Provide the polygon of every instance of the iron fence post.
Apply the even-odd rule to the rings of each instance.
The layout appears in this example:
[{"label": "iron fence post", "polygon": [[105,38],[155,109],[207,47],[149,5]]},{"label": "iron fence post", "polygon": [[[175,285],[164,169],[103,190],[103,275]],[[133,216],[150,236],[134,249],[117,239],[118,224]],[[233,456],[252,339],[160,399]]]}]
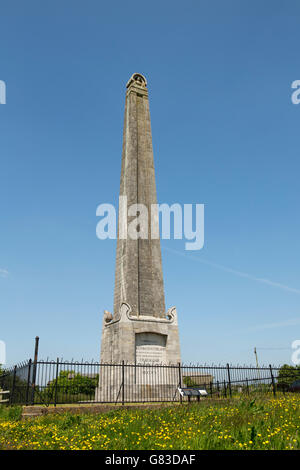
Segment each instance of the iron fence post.
[{"label": "iron fence post", "polygon": [[55,382],[54,399],[54,407],[56,407],[57,401],[57,387],[58,379],[59,363],[59,358],[57,358],[56,365],[56,375]]},{"label": "iron fence post", "polygon": [[124,360],[122,360],[122,405],[124,405],[125,401],[125,395],[124,391],[125,393],[124,387],[125,373],[125,369]]},{"label": "iron fence post", "polygon": [[37,336],[36,336],[35,341],[35,345],[34,358],[34,362],[37,362],[38,358],[39,341],[39,337]]},{"label": "iron fence post", "polygon": [[37,366],[38,360],[38,353],[39,343],[39,339],[38,335],[35,339],[35,349],[34,353],[33,372],[32,383],[32,387],[31,404],[34,405],[34,400],[36,381]]},{"label": "iron fence post", "polygon": [[250,392],[249,391],[249,382],[247,377],[246,379],[247,393],[249,397]]},{"label": "iron fence post", "polygon": [[31,367],[32,363],[32,359],[29,359],[28,364],[28,371],[27,380],[26,391],[26,395],[25,402],[26,406],[28,405],[29,395],[30,381]]},{"label": "iron fence post", "polygon": [[230,367],[228,363],[227,364],[226,368],[227,366],[228,379],[229,393],[230,397],[232,397],[231,382],[230,371]]},{"label": "iron fence post", "polygon": [[14,368],[13,375],[12,387],[10,395],[10,404],[13,404],[13,402],[15,391],[16,374],[17,370],[17,366],[15,364]]},{"label": "iron fence post", "polygon": [[273,390],[273,394],[275,398],[276,395],[276,387],[274,378],[271,363],[269,366],[270,370],[272,384]]}]

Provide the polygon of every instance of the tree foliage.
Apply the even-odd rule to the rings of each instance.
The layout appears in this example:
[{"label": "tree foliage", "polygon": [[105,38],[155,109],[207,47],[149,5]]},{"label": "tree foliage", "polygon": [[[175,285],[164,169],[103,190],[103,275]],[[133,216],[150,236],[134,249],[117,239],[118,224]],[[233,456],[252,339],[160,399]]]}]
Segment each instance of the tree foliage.
[{"label": "tree foliage", "polygon": [[51,391],[56,387],[58,391],[62,392],[68,395],[77,395],[81,394],[88,395],[93,395],[98,384],[98,374],[91,377],[82,375],[73,371],[61,371],[57,379],[50,382],[47,387],[48,390]]}]

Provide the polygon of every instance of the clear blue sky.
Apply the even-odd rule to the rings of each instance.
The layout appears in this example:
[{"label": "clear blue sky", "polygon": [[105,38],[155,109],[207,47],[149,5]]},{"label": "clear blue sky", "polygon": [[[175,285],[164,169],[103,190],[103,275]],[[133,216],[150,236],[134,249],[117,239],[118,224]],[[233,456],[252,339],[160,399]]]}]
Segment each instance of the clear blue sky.
[{"label": "clear blue sky", "polygon": [[183,241],[162,241],[163,265],[167,306],[177,305],[183,360],[204,363],[254,363],[253,347],[277,349],[257,349],[262,364],[290,362],[292,341],[300,338],[300,292],[299,149],[300,105],[291,104],[291,83],[299,78],[300,2],[230,0],[129,2],[89,0],[12,1],[1,4],[0,42],[1,46],[0,77],[7,84],[7,105],[0,105],[1,152],[0,197],[1,228],[0,242],[0,339],[6,341],[8,365],[32,356],[34,337],[40,335],[40,357],[99,359],[102,311],[112,309],[116,242],[96,239],[96,206],[102,202],[117,204],[120,176],[125,84],[133,72],[142,72],[148,79],[158,197],[159,202],[205,203],[205,247],[199,252],[185,252]]}]

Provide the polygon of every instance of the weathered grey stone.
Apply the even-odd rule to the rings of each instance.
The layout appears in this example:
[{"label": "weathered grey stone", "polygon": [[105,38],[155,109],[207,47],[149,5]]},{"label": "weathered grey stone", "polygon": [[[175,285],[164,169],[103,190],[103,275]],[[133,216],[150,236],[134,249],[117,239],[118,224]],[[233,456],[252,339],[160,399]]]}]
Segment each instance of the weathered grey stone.
[{"label": "weathered grey stone", "polygon": [[[148,239],[123,239],[119,237],[120,227],[118,227],[118,234],[116,258],[114,301],[114,310],[113,315],[106,311],[103,318],[101,352],[101,362],[119,364],[123,361],[133,364],[141,362],[143,358],[152,364],[177,364],[180,360],[180,352],[177,317],[175,306],[166,312],[165,305],[160,243],[159,239],[151,238],[151,217],[148,221]],[[131,204],[143,203],[147,208],[150,215],[152,204],[157,204],[148,95],[146,78],[139,74],[133,74],[127,84],[123,138],[122,162],[120,188],[120,196],[127,196],[127,209]],[[103,398],[103,381],[113,380],[116,392],[120,384],[120,374],[112,370],[110,373],[116,376],[104,379],[104,372],[100,374],[100,381],[96,396]],[[172,394],[178,377],[166,382],[164,378],[156,383],[170,388]],[[139,367],[140,375],[137,382],[136,369],[134,383],[143,386],[149,382]],[[132,381],[132,374],[128,368],[127,384]],[[154,230],[158,234],[158,219],[156,219]],[[132,219],[126,211],[128,225]],[[140,388],[137,393],[142,393]]]}]

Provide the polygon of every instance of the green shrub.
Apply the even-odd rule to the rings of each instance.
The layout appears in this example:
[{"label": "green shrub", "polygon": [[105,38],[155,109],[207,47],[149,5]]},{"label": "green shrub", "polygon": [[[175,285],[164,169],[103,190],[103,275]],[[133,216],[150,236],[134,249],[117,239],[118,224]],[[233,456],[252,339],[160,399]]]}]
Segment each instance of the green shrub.
[{"label": "green shrub", "polygon": [[0,420],[4,420],[17,421],[21,419],[22,411],[22,406],[14,406],[0,405]]},{"label": "green shrub", "polygon": [[291,385],[293,382],[300,379],[300,366],[291,366],[286,364],[281,367],[281,368],[278,375],[277,381],[277,385],[279,389],[284,389]]}]

